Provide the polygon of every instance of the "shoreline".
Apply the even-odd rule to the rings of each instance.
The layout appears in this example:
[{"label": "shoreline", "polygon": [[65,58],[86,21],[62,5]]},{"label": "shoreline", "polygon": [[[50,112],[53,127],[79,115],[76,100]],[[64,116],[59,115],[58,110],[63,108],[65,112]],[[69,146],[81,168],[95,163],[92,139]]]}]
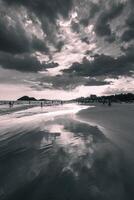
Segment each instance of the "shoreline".
[{"label": "shoreline", "polygon": [[35,107],[37,107],[37,105],[17,105],[16,107],[16,104],[13,108],[9,108],[8,105],[6,108],[2,109],[0,109],[0,116],[13,113],[19,111],[21,111],[29,109]]}]

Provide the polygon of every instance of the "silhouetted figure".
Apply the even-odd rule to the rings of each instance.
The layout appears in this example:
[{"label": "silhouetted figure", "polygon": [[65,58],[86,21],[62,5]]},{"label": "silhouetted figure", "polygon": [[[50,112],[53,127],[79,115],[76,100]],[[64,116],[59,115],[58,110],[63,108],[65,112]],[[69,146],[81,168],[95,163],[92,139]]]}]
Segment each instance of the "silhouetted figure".
[{"label": "silhouetted figure", "polygon": [[41,101],[41,109],[43,107],[43,103]]},{"label": "silhouetted figure", "polygon": [[14,100],[12,103],[12,108],[14,105]]},{"label": "silhouetted figure", "polygon": [[9,102],[9,108],[13,107],[12,106],[12,102],[10,100]]},{"label": "silhouetted figure", "polygon": [[111,100],[109,98],[108,102],[108,106],[111,106]]},{"label": "silhouetted figure", "polygon": [[106,101],[104,98],[102,101],[103,105],[105,105]]}]

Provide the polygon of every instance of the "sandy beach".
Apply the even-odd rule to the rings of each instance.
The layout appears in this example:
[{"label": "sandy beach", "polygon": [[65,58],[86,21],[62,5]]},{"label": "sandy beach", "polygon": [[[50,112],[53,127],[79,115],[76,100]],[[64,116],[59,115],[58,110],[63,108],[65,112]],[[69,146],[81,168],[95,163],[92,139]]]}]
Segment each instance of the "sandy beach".
[{"label": "sandy beach", "polygon": [[[0,190],[0,199],[5,200],[45,200],[62,200],[66,199],[89,200],[111,200],[115,199],[120,200],[131,200],[134,195],[133,188],[134,179],[133,178],[133,163],[132,159],[133,149],[132,145],[133,141],[132,128],[133,105],[112,105],[112,107],[103,107],[99,105],[95,105],[89,106],[73,104],[66,104],[63,105],[40,108],[39,106],[27,109],[21,109],[13,112],[0,115]],[[128,134],[125,135],[126,130]]]},{"label": "sandy beach", "polygon": [[98,105],[98,104],[93,108],[88,109],[80,111],[78,115],[79,119],[92,125],[99,127],[107,138],[119,147],[122,151],[124,156],[127,174],[128,173],[130,174],[128,182],[130,181],[130,187],[133,191],[132,185],[134,184],[134,170],[133,172],[134,166],[134,161],[133,157],[134,147],[134,104],[127,104],[123,103],[125,104],[114,104],[110,107],[109,107],[105,105]]},{"label": "sandy beach", "polygon": [[[78,116],[85,121],[93,125],[99,126],[106,136],[116,144],[122,148],[128,149],[129,152],[129,149],[132,153],[134,141],[134,104],[113,104],[112,107],[105,106],[103,105],[97,104],[95,107],[84,110],[83,110],[80,112],[79,112]],[[130,154],[126,156],[131,156],[131,154]]]},{"label": "sandy beach", "polygon": [[15,104],[11,109],[8,104],[4,104],[6,105],[0,105],[0,115],[10,114],[14,112],[21,111],[35,107],[37,107],[37,105],[33,105],[23,104],[25,105],[21,104]]}]

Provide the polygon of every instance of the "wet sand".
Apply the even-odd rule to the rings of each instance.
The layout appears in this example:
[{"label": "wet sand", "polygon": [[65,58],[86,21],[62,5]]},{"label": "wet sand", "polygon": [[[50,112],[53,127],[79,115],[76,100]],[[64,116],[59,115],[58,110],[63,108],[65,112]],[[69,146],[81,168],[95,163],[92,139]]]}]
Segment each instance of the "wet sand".
[{"label": "wet sand", "polygon": [[4,104],[6,105],[0,105],[0,115],[10,114],[14,112],[20,111],[23,110],[21,111],[31,108],[38,106],[36,105],[21,104],[17,104],[13,105],[14,106],[10,108],[8,104]]},{"label": "wet sand", "polygon": [[72,104],[70,105],[56,106],[49,108],[33,108],[0,116],[0,188],[0,199],[5,200],[67,200],[111,200],[115,199],[120,200],[127,200],[132,199],[133,191],[131,191],[129,182],[128,181],[130,175],[126,173],[124,155],[121,149],[107,138],[103,132],[98,126],[84,122],[85,118],[81,116],[79,119],[76,114],[80,111],[80,115],[96,108],[89,108],[83,106]]},{"label": "wet sand", "polygon": [[105,133],[106,137],[107,137],[111,140],[116,144],[122,148],[123,146],[126,150],[128,147],[128,150],[131,149],[131,153],[134,145],[134,104],[113,104],[112,107],[101,105],[97,104],[96,107],[84,110],[80,112],[79,112],[78,116],[86,122],[87,122],[93,125],[99,126],[101,130]]},{"label": "wet sand", "polygon": [[130,185],[130,189],[131,187],[133,191],[134,179],[134,170],[133,172],[134,166],[134,161],[133,157],[134,147],[134,104],[127,104],[123,103],[125,104],[114,104],[110,107],[109,107],[105,105],[96,105],[96,107],[79,112],[78,117],[80,119],[86,122],[95,126],[98,126],[103,133],[104,133],[106,137],[120,148],[123,153],[125,161],[125,168],[127,172],[128,174],[129,172],[129,179],[128,181]]}]

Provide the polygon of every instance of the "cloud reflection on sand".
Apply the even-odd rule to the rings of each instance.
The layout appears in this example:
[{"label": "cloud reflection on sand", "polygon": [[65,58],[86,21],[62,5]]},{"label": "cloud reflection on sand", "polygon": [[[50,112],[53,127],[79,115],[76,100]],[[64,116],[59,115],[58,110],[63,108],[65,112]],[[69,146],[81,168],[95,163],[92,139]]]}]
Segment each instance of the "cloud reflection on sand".
[{"label": "cloud reflection on sand", "polygon": [[[12,114],[11,119],[9,115],[2,119],[4,123],[10,122],[5,129],[1,129],[0,154],[0,198],[6,200],[22,200],[26,199],[39,200],[47,199],[56,200],[62,200],[66,199],[71,200],[99,200],[113,200],[113,198],[120,200],[126,199],[127,192],[125,188],[126,183],[124,178],[123,169],[123,159],[120,150],[108,141],[100,130],[96,127],[79,121],[75,118],[75,114],[81,109],[86,107],[68,105],[64,110],[63,107],[49,113],[45,112],[45,108],[42,113],[35,113],[37,114],[27,116],[27,111],[25,116],[19,112]],[[2,131],[5,131],[5,136],[2,135]]]},{"label": "cloud reflection on sand", "polygon": [[39,127],[40,125],[40,127],[44,126],[44,123],[51,119],[52,119],[58,116],[72,114],[72,115],[78,112],[83,109],[85,109],[90,106],[79,106],[75,104],[67,104],[63,106],[58,106],[46,107],[42,108],[38,107],[32,108],[22,111],[15,112],[13,113],[0,116],[0,128],[1,126],[0,135],[0,140],[4,139],[4,135],[6,140],[7,136],[7,132],[10,132],[10,135],[15,134],[15,132],[18,132],[28,130],[33,130]]}]

